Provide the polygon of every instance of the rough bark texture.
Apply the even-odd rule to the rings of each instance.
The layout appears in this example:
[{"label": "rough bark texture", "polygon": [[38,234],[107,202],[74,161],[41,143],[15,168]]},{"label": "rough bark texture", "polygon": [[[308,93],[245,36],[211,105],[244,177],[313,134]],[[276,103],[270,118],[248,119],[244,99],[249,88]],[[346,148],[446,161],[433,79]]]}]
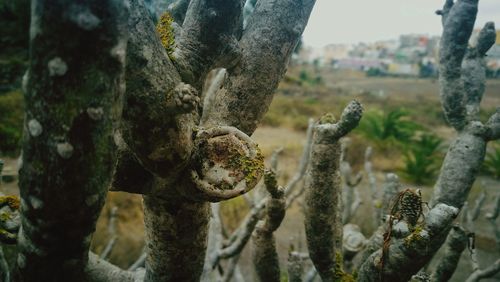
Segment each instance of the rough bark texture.
[{"label": "rough bark texture", "polygon": [[[458,136],[451,144],[444,161],[430,204],[432,208],[427,216],[423,229],[416,228],[414,232],[401,238],[391,237],[389,246],[385,246],[386,255],[382,265],[380,259],[383,250],[377,251],[368,258],[361,267],[359,275],[361,281],[373,281],[380,279],[387,281],[406,281],[429,261],[444,241],[451,227],[452,220],[463,205],[484,159],[487,141],[498,138],[498,116],[496,112],[485,125],[478,120],[477,114],[480,101],[484,91],[485,78],[484,55],[494,42],[493,25],[489,22],[481,32],[476,45],[469,48],[468,44],[477,12],[478,0],[459,0],[455,2],[448,0],[440,13],[443,17],[443,34],[440,47],[440,94],[445,115],[448,121],[458,132]],[[420,243],[425,243],[424,249]]]},{"label": "rough bark texture", "polygon": [[[271,256],[272,266],[265,266],[272,269],[277,274],[279,270],[278,262],[275,258],[274,237],[266,235],[270,232],[268,231],[277,228],[284,213],[281,201],[285,200],[285,209],[290,206],[303,189],[296,191],[297,183],[300,182],[304,175],[309,162],[309,154],[312,142],[312,134],[314,123],[310,120],[309,127],[307,131],[307,139],[304,145],[303,152],[299,165],[295,174],[285,186],[286,188],[276,189],[275,178],[271,177],[272,173],[268,173],[266,182],[270,188],[271,197],[261,197],[259,193],[255,193],[255,200],[251,199],[247,199],[249,206],[252,208],[240,225],[229,237],[223,245],[222,239],[221,220],[216,214],[215,210],[218,204],[212,204],[213,221],[211,223],[204,268],[201,281],[209,281],[214,276],[212,272],[219,264],[222,259],[229,259],[229,265],[224,271],[222,281],[230,280],[234,276],[230,272],[234,270],[235,280],[238,273],[238,268],[236,264],[244,247],[257,227],[259,220],[263,219],[267,222],[259,227],[263,234],[255,234],[259,244],[265,244],[266,251],[257,251],[256,258],[268,261]],[[277,155],[282,149],[277,149],[271,157],[271,167],[274,172],[277,168]],[[281,199],[282,196],[287,199]]]},{"label": "rough bark texture", "polygon": [[266,204],[266,212],[264,220],[261,224],[257,226],[253,238],[253,260],[255,268],[259,281],[280,281],[280,269],[278,255],[276,249],[275,237],[273,233],[280,225],[285,215],[285,207],[284,190],[282,187],[278,187],[275,173],[271,171],[267,171],[264,178],[265,185],[270,195]]},{"label": "rough bark texture", "polygon": [[449,2],[445,8],[447,12],[446,18],[443,22],[444,27],[440,43],[439,66],[440,77],[439,79],[441,99],[445,116],[449,123],[459,131],[465,126],[466,121],[465,116],[466,112],[464,103],[465,99],[464,82],[462,79],[462,62],[466,52],[469,39],[472,32],[477,12],[477,0],[459,0],[451,8]]},{"label": "rough bark texture", "polygon": [[[198,281],[200,277],[203,268],[206,245],[210,207],[209,202],[193,202],[187,201],[177,194],[173,193],[162,200],[156,197],[144,196],[146,235],[147,248],[146,271],[145,281]],[[154,185],[162,185],[160,182]]]},{"label": "rough bark texture", "polygon": [[298,1],[292,0],[285,0],[281,1],[262,1],[258,2],[239,43],[242,53],[240,60],[236,65],[228,70],[229,74],[222,87],[217,93],[214,103],[214,111],[208,114],[207,126],[221,125],[230,125],[238,128],[247,134],[251,134],[256,128],[258,123],[267,111],[278,83],[284,75],[288,61],[307,23],[308,18],[315,1],[311,0]]},{"label": "rough bark texture", "polygon": [[[69,1],[34,1],[31,32],[31,66],[27,76],[26,115],[23,167],[21,171],[22,223],[19,240],[21,250],[18,260],[19,278],[25,281],[78,281],[92,278],[86,274],[88,270],[104,280],[129,279],[131,273],[119,271],[108,264],[90,259],[95,269],[89,269],[88,249],[91,235],[111,181],[113,190],[144,194],[146,230],[148,242],[145,280],[150,281],[197,281],[202,271],[209,217],[209,201],[220,201],[245,193],[256,185],[262,173],[263,161],[258,148],[249,137],[266,111],[297,41],[305,27],[315,1],[260,1],[243,34],[243,1],[197,0],[176,2],[169,8],[176,22],[169,24],[168,15],[156,30],[151,16],[141,0],[130,0],[129,7],[122,1],[88,1],[83,4]],[[216,67],[228,68],[221,87],[216,87],[213,105],[203,115],[200,95],[206,74]],[[260,215],[253,213],[231,244],[218,252],[219,259],[236,255],[248,240]],[[128,44],[124,35],[127,28],[130,33]],[[254,212],[260,212],[265,205],[261,203]],[[207,122],[199,123],[202,115],[207,116]],[[116,163],[116,173],[111,180],[111,173]],[[127,7],[132,12],[126,17]]]},{"label": "rough bark texture", "polygon": [[353,260],[354,267],[355,269],[359,269],[364,262],[369,258],[371,254],[375,253],[378,250],[383,246],[384,238],[384,232],[385,226],[382,225],[376,230],[368,240],[364,249],[355,256]]},{"label": "rough bark texture", "polygon": [[445,239],[450,228],[451,223],[458,214],[458,209],[444,204],[439,204],[430,211],[426,218],[425,226],[421,229],[417,229],[409,235],[397,240],[393,238],[388,249],[385,254],[383,264],[381,264],[382,251],[381,249],[370,255],[366,261],[360,267],[359,272],[358,281],[399,281],[406,282],[416,273],[429,261]]},{"label": "rough bark texture", "polygon": [[431,277],[431,281],[447,281],[450,279],[454,272],[460,259],[460,257],[467,245],[468,239],[466,232],[461,228],[455,225],[450,232],[444,245],[445,251],[444,257],[440,261]]},{"label": "rough bark texture", "polygon": [[30,32],[30,60],[25,97],[26,113],[23,147],[23,165],[20,171],[20,185],[22,217],[22,225],[18,240],[19,252],[17,260],[17,279],[24,281],[82,281],[88,261],[88,254],[91,236],[95,229],[95,223],[103,205],[115,162],[114,130],[121,113],[121,101],[124,88],[124,75],[126,44],[126,18],[127,8],[124,1],[88,1],[84,3],[71,1],[40,1],[33,1]]},{"label": "rough bark texture", "polygon": [[324,116],[314,128],[314,137],[311,152],[311,161],[305,184],[305,225],[307,241],[310,257],[323,281],[333,281],[340,278],[336,272],[335,264],[342,251],[342,216],[340,206],[341,189],[339,165],[341,149],[339,139],[357,126],[362,114],[362,108],[360,104],[352,101],[344,111],[339,122],[335,124],[333,116],[329,115]]},{"label": "rough bark texture", "polygon": [[[232,1],[228,3],[217,1],[191,1],[181,27],[177,29],[175,41],[175,52],[169,56],[161,45],[155,33],[153,23],[145,16],[145,10],[138,1],[132,3],[134,13],[128,22],[131,33],[129,60],[127,71],[127,93],[122,126],[122,131],[125,142],[135,156],[125,155],[121,174],[117,173],[115,180],[119,180],[126,176],[139,181],[144,178],[151,180],[146,170],[139,170],[139,175],[131,175],[123,172],[140,164],[156,175],[154,182],[166,182],[167,178],[172,185],[154,185],[153,190],[134,188],[138,193],[148,193],[150,197],[156,196],[165,199],[165,193],[173,194],[167,190],[174,188],[184,197],[179,197],[178,201],[186,201],[187,206],[193,200],[198,201],[227,199],[245,192],[252,188],[260,177],[257,169],[248,167],[249,163],[240,163],[247,166],[242,169],[248,187],[242,190],[238,188],[230,194],[219,189],[223,182],[214,183],[210,170],[205,169],[207,161],[203,150],[207,148],[206,143],[211,149],[222,146],[232,148],[215,134],[212,139],[203,138],[203,134],[196,134],[195,130],[201,111],[198,98],[203,80],[207,72],[215,67],[232,67],[240,56],[238,47],[242,26],[241,19],[242,5],[241,1]],[[237,125],[213,118],[210,124],[202,124],[205,128],[221,125]],[[234,244],[220,255],[235,254],[242,244]],[[263,85],[270,95],[276,85],[269,88],[266,83],[252,89],[259,92]],[[248,85],[255,84],[254,78],[247,77],[238,80]],[[182,23],[182,8],[179,14],[174,13],[174,18],[177,23]],[[284,54],[278,68],[283,69],[289,54]],[[277,30],[289,29],[290,22],[277,25]],[[300,4],[288,7],[289,11],[304,10]],[[187,280],[198,279],[200,270],[190,272],[193,276]],[[147,215],[150,211],[146,208],[146,217],[152,220],[160,220],[160,217]],[[301,13],[299,18],[306,23],[309,13]],[[258,21],[266,22],[270,19],[270,15],[262,15]],[[243,136],[236,130],[232,130],[226,134],[233,136]],[[246,242],[250,236],[243,235],[236,242]],[[247,63],[258,61],[259,57],[247,57]],[[213,112],[221,112],[220,106],[215,103],[213,108]],[[196,252],[198,262],[203,257],[203,252]],[[159,225],[152,222],[146,226],[153,229]],[[156,253],[160,261],[168,255]],[[204,233],[207,227],[200,225],[200,234]],[[161,269],[148,271],[147,277],[155,277],[151,273]],[[255,104],[255,109],[261,109],[260,104]],[[274,76],[271,69],[266,75]],[[264,42],[270,45],[274,40]],[[154,235],[154,229],[147,232]],[[199,214],[209,215],[200,210]],[[171,265],[176,260],[168,260]],[[254,31],[257,35],[263,31]],[[196,144],[194,138],[200,139]],[[206,205],[199,204],[200,209]],[[150,262],[147,267],[155,265]],[[294,38],[286,38],[293,42]],[[125,189],[131,189],[121,185]],[[204,132],[215,132],[210,130]]]},{"label": "rough bark texture", "polygon": [[242,31],[242,4],[240,0],[225,1],[223,0],[191,0],[182,25],[182,30],[179,37],[176,41],[177,47],[173,55],[174,61],[178,68],[184,82],[194,85],[200,88],[208,72],[212,69],[219,67],[227,68],[232,67],[241,56],[238,44]]},{"label": "rough bark texture", "polygon": [[498,122],[495,113],[484,126],[478,119],[479,106],[485,87],[485,69],[484,56],[494,43],[496,35],[493,23],[487,23],[480,33],[474,47],[468,48],[468,43],[477,13],[478,0],[461,0],[453,4],[448,1],[445,5],[446,18],[443,22],[443,33],[440,48],[440,77],[441,97],[444,111],[448,121],[460,134],[450,146],[434,190],[432,205],[440,202],[460,208],[463,204],[466,198],[484,159],[487,141],[497,138],[496,130]]},{"label": "rough bark texture", "polygon": [[[121,130],[124,139],[127,145],[145,168],[159,176],[166,178],[174,177],[186,166],[193,148],[192,131],[198,120],[198,105],[195,98],[198,92],[182,82],[179,74],[171,62],[155,31],[155,26],[148,16],[148,12],[139,0],[132,0],[131,5],[131,13],[128,23],[130,34],[127,51],[127,70],[126,75],[127,89],[125,97]],[[188,95],[190,99],[184,101],[183,97]]]},{"label": "rough bark texture", "polygon": [[448,152],[446,156],[438,179],[434,191],[434,195],[431,204],[433,205],[440,202],[460,208],[466,200],[476,176],[484,160],[486,145],[485,135],[488,130],[479,122],[473,122],[462,131],[449,147]]},{"label": "rough bark texture", "polygon": [[301,282],[304,269],[303,264],[303,260],[299,253],[293,252],[289,253],[287,269],[288,269],[288,281],[291,282]]}]

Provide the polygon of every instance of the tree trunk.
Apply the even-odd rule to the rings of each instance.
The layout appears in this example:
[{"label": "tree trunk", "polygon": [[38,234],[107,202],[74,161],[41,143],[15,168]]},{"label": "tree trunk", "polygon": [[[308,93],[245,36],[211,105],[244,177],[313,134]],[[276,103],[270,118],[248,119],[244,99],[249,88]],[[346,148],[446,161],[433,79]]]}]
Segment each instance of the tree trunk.
[{"label": "tree trunk", "polygon": [[32,13],[30,33],[30,60],[25,96],[26,110],[23,146],[23,165],[20,171],[20,182],[22,225],[19,235],[19,252],[17,260],[17,280],[28,281],[83,281],[85,277],[90,241],[95,228],[95,224],[105,200],[115,163],[116,149],[113,138],[116,125],[121,115],[121,101],[124,88],[124,70],[126,43],[126,18],[127,10],[124,0],[74,2],[61,0],[57,1],[34,0],[32,4]]}]

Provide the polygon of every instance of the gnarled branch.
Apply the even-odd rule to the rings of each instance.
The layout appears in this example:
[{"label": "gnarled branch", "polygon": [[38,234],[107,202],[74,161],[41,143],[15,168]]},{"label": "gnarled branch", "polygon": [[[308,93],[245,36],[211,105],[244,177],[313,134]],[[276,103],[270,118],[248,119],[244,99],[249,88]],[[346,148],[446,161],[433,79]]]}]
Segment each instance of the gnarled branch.
[{"label": "gnarled branch", "polygon": [[341,192],[339,164],[341,151],[339,139],[357,126],[362,114],[362,108],[360,104],[354,101],[346,107],[339,122],[334,124],[334,118],[330,115],[325,115],[314,129],[314,137],[311,152],[311,163],[306,178],[305,191],[306,189],[305,226],[309,255],[323,281],[332,281],[339,278],[336,267],[337,258],[342,255],[342,215],[340,211]]},{"label": "gnarled branch", "polygon": [[478,0],[459,0],[450,7],[450,1],[447,1],[443,10],[446,11],[446,18],[443,18],[443,32],[440,43],[439,64],[439,71],[440,75],[439,79],[441,100],[445,116],[451,126],[458,130],[462,130],[466,124],[465,93],[464,83],[462,79],[462,62],[466,53],[470,36],[472,32],[477,12]]},{"label": "gnarled branch", "polygon": [[378,281],[382,276],[385,281],[407,281],[425,265],[432,257],[446,237],[452,222],[458,214],[458,209],[454,207],[443,204],[438,204],[430,211],[426,217],[425,225],[400,239],[393,238],[382,261],[383,254],[381,249],[372,254],[362,265],[359,270],[359,277],[358,281]]},{"label": "gnarled branch", "polygon": [[205,126],[227,125],[234,126],[246,133],[251,135],[266,112],[271,102],[273,93],[284,74],[289,59],[305,27],[315,1],[311,0],[299,1],[289,0],[281,1],[262,1],[257,4],[239,43],[242,53],[238,64],[228,70],[229,76],[224,82],[223,86],[216,94],[214,105],[215,110],[210,112]]},{"label": "gnarled branch", "polygon": [[229,0],[225,1],[217,0],[192,0],[186,13],[179,38],[176,38],[176,48],[173,54],[175,64],[184,82],[191,84],[200,89],[206,75],[211,69],[219,67],[229,68],[233,66],[240,57],[240,50],[238,45],[238,41],[241,36],[242,30],[242,5],[241,0]]},{"label": "gnarled branch", "polygon": [[265,175],[264,180],[266,188],[270,195],[271,196],[267,199],[265,217],[256,228],[253,238],[253,260],[258,278],[261,281],[280,281],[280,270],[278,256],[276,249],[275,237],[273,233],[280,225],[285,215],[285,204],[284,191],[283,187],[278,187],[275,172],[268,170]]}]

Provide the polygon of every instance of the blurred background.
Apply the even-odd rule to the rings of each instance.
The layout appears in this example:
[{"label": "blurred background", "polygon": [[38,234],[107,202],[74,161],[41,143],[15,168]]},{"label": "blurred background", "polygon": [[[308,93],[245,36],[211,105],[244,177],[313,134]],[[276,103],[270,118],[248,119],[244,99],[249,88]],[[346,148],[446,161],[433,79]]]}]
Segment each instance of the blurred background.
[{"label": "blurred background", "polygon": [[[386,173],[393,172],[399,175],[404,188],[422,188],[425,201],[429,198],[447,148],[455,133],[446,123],[441,109],[437,79],[437,53],[442,20],[432,12],[440,8],[442,1],[428,0],[341,1],[337,0],[318,0],[302,39],[297,46],[287,72],[276,93],[268,113],[253,136],[267,158],[277,149],[283,148],[279,158],[278,169],[280,183],[284,184],[294,175],[303,149],[309,117],[316,119],[328,112],[339,115],[344,106],[353,99],[360,101],[365,109],[365,114],[359,127],[344,141],[347,147],[346,158],[354,172],[360,172],[364,176],[357,189],[362,202],[352,219],[367,237],[373,233],[375,226],[371,215],[374,209],[364,166],[366,147],[373,147],[373,169],[380,186]],[[19,156],[24,111],[21,81],[28,64],[29,0],[0,0],[0,157],[4,162],[0,192],[4,194],[19,194],[17,180],[17,160]],[[110,261],[126,269],[144,252],[142,201],[141,196],[122,193],[109,193],[93,239],[93,251],[100,254],[113,237],[116,241],[108,256]],[[493,200],[500,192],[500,145],[497,141],[490,143],[484,165],[470,195],[469,202],[471,206],[484,192],[487,196],[481,209],[485,211],[493,207]],[[287,212],[284,222],[276,233],[280,259],[285,265],[290,245],[300,251],[306,251],[301,202],[300,197]],[[487,54],[487,86],[481,109],[483,122],[500,104],[500,29],[496,44]],[[480,263],[487,265],[500,254],[491,222],[481,216],[474,222]],[[242,197],[221,203],[222,217],[228,233],[234,230],[249,210],[249,206]],[[500,21],[500,3],[496,0],[481,0],[475,35],[486,21]],[[243,274],[253,275],[248,245],[239,260]],[[472,270],[466,259],[462,259],[454,278],[457,281]],[[117,221],[113,231],[109,227],[111,218]],[[116,217],[110,216],[114,209]]]}]

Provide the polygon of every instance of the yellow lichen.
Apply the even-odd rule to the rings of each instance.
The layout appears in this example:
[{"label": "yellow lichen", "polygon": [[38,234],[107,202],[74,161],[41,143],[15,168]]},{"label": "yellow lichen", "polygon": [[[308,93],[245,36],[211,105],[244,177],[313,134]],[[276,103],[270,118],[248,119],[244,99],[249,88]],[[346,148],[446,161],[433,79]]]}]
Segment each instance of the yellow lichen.
[{"label": "yellow lichen", "polygon": [[334,268],[335,274],[334,281],[339,282],[352,282],[356,281],[354,276],[343,271],[343,260],[342,256],[340,252],[336,252],[335,259],[335,270]]},{"label": "yellow lichen", "polygon": [[0,199],[0,206],[8,205],[11,209],[18,210],[20,205],[20,202],[19,197],[11,195],[12,196],[1,196]]},{"label": "yellow lichen", "polygon": [[156,30],[159,35],[161,42],[163,46],[166,50],[169,57],[172,59],[172,53],[174,52],[175,46],[175,35],[174,30],[172,26],[173,20],[172,16],[167,12],[163,14],[162,14],[156,27]]},{"label": "yellow lichen", "polygon": [[264,158],[259,148],[257,146],[256,151],[257,149],[256,157],[252,158],[248,156],[239,154],[234,154],[232,158],[230,159],[229,164],[231,168],[237,169],[242,171],[245,176],[245,180],[247,184],[255,182],[262,174],[264,170]]},{"label": "yellow lichen", "polygon": [[421,241],[423,239],[423,235],[422,237],[421,233],[423,231],[423,227],[417,225],[411,234],[407,236],[404,240],[405,245],[408,247],[409,247],[414,243]]},{"label": "yellow lichen", "polygon": [[4,229],[0,228],[0,243],[4,243],[11,244],[15,243],[15,241],[17,238],[16,234],[11,233]]},{"label": "yellow lichen", "polygon": [[337,121],[336,120],[335,116],[331,113],[325,113],[320,119],[319,123],[322,124],[333,124]]},{"label": "yellow lichen", "polygon": [[11,219],[11,215],[8,213],[4,213],[6,212],[0,214],[0,220],[1,222],[5,222]]}]

